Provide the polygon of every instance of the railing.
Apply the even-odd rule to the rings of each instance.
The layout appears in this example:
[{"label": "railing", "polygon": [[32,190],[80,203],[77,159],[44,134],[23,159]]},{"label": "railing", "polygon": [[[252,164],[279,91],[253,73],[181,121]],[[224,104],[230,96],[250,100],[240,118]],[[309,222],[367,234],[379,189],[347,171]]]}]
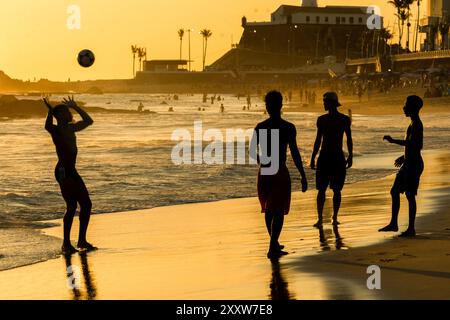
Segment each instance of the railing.
[{"label": "railing", "polygon": [[403,54],[393,55],[391,59],[395,62],[405,61],[418,60],[431,59],[450,58],[450,50],[437,50],[435,51],[430,51],[413,53]]},{"label": "railing", "polygon": [[347,59],[345,63],[349,66],[359,65],[372,64],[377,64],[379,63],[379,59],[376,57],[370,57],[368,58],[351,59]]}]

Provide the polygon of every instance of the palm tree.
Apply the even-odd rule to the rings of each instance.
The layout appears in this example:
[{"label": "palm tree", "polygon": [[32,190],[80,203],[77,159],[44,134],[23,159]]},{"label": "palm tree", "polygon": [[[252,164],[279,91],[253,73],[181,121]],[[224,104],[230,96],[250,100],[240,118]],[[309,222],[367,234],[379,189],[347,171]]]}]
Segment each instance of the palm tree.
[{"label": "palm tree", "polygon": [[[147,61],[147,49],[145,48],[143,48],[143,55],[144,61],[143,59],[144,62]],[[144,68],[144,67],[143,65],[142,68],[142,72]]]},{"label": "palm tree", "polygon": [[[407,10],[407,9],[402,8],[404,9],[401,9],[399,14],[397,15],[396,15],[401,22],[399,30],[399,51],[401,48],[401,41],[404,33],[404,29],[405,23],[409,18],[409,14]],[[407,44],[409,45],[408,41]]]},{"label": "palm tree", "polygon": [[402,39],[404,30],[404,26],[405,22],[408,18],[408,12],[405,8],[405,0],[392,0],[388,1],[388,3],[394,6],[397,12],[396,12],[395,16],[396,16],[398,21],[399,37],[399,52],[402,46]]},{"label": "palm tree", "polygon": [[406,47],[409,52],[410,46],[410,26],[411,28],[410,18],[412,14],[411,13],[411,5],[417,0],[403,0],[404,5],[404,9],[406,9],[407,13],[407,36]]},{"label": "palm tree", "polygon": [[142,71],[142,58],[145,57],[145,53],[144,48],[138,48],[138,52],[139,64],[140,71]]},{"label": "palm tree", "polygon": [[184,29],[180,29],[178,30],[178,34],[180,41],[180,60],[182,60],[182,44],[185,31]]},{"label": "palm tree", "polygon": [[379,30],[379,37],[383,42],[383,55],[387,54],[386,53],[386,46],[388,45],[388,41],[393,38],[393,34],[387,29],[385,28],[383,28]]},{"label": "palm tree", "polygon": [[417,0],[417,16],[415,32],[414,47],[414,51],[418,50],[417,49],[418,36],[420,27],[419,21],[420,19],[420,8],[421,0]]},{"label": "palm tree", "polygon": [[206,56],[207,50],[208,38],[212,36],[212,34],[211,30],[207,29],[204,29],[200,31],[200,33],[203,37],[203,70],[205,70],[205,66]]},{"label": "palm tree", "polygon": [[135,76],[135,65],[136,53],[138,53],[138,47],[136,45],[132,45],[131,48],[133,56],[133,79]]}]

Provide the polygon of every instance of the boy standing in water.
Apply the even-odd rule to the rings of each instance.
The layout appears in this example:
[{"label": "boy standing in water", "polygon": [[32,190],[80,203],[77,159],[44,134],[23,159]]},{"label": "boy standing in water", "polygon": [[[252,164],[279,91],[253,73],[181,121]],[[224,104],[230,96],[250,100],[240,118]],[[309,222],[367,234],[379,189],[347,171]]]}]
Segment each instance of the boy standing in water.
[{"label": "boy standing in water", "polygon": [[[92,118],[76,104],[72,96],[67,99],[63,99],[63,103],[53,108],[47,99],[43,99],[48,109],[48,113],[45,125],[45,129],[49,132],[55,145],[58,158],[58,162],[55,169],[55,177],[60,186],[62,195],[66,203],[67,209],[64,219],[64,238],[62,248],[63,254],[70,254],[79,251],[72,246],[70,239],[70,233],[76,209],[77,209],[77,202],[80,206],[80,215],[79,213],[80,224],[79,237],[77,247],[82,250],[94,250],[96,248],[87,242],[86,235],[90,217],[92,206],[88,191],[81,177],[76,170],[77,148],[75,132],[81,131],[93,124]],[[73,116],[69,109],[70,107],[80,114],[82,121],[73,123]],[[57,125],[53,125],[53,116],[57,121]]]},{"label": "boy standing in water", "polygon": [[419,116],[419,112],[423,106],[423,100],[419,97],[414,95],[408,97],[403,109],[405,116],[410,118],[411,122],[407,130],[405,140],[397,140],[388,135],[382,138],[390,143],[396,144],[404,147],[405,151],[404,155],[395,160],[395,166],[400,168],[391,190],[392,202],[392,213],[391,222],[385,227],[379,230],[381,232],[398,232],[398,215],[400,207],[400,194],[405,192],[409,206],[409,228],[399,236],[404,237],[415,237],[416,197],[421,175],[424,169],[424,164],[421,155],[421,151],[423,147],[423,125]]},{"label": "boy standing in water", "polygon": [[[316,170],[316,162],[315,160],[320,147],[320,154],[317,162],[316,179],[316,187],[318,191],[317,200],[318,220],[314,227],[321,227],[323,222],[322,218],[323,210],[326,198],[326,191],[329,185],[333,192],[333,225],[338,225],[338,214],[341,202],[341,191],[344,185],[346,176],[346,170],[352,167],[353,161],[353,144],[351,130],[351,121],[349,117],[341,113],[336,109],[341,106],[336,92],[326,92],[323,97],[324,108],[328,113],[319,117],[317,121],[317,134],[311,161],[311,169]],[[345,132],[347,139],[348,158],[345,159],[343,148],[343,136]]]},{"label": "boy standing in water", "polygon": [[[261,149],[261,154],[270,156],[270,163],[265,163],[257,156],[258,163],[260,166],[257,185],[259,199],[263,213],[265,213],[265,222],[270,238],[270,243],[269,250],[267,255],[269,259],[278,258],[283,255],[288,253],[281,250],[285,247],[280,245],[278,241],[284,222],[284,216],[288,214],[290,209],[291,193],[291,184],[290,175],[286,165],[286,159],[287,147],[289,146],[293,160],[301,176],[302,192],[307,192],[307,182],[300,153],[298,149],[296,138],[297,134],[295,125],[281,118],[281,111],[283,102],[283,98],[280,92],[276,91],[270,91],[265,98],[266,108],[270,117],[266,120],[258,124],[255,129],[256,137],[256,145],[254,140],[251,147],[256,149],[258,144]],[[265,169],[276,167],[278,170],[274,173],[267,174]],[[266,139],[262,138],[263,132],[267,132]],[[267,141],[273,139],[278,136],[278,141]],[[276,161],[279,163],[272,163]]]}]

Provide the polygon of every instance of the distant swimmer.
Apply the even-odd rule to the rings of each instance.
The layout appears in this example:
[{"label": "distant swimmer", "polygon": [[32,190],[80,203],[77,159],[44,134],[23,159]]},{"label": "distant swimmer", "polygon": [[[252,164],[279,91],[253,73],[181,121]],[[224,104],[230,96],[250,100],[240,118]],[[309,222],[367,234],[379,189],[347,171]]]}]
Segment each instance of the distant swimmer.
[{"label": "distant swimmer", "polygon": [[413,237],[415,236],[416,198],[421,175],[424,169],[424,163],[421,155],[421,151],[423,147],[423,124],[418,114],[423,106],[423,101],[420,97],[412,95],[408,97],[403,109],[405,116],[410,118],[411,122],[406,132],[405,140],[397,140],[388,135],[382,138],[390,143],[396,144],[404,147],[405,151],[403,156],[399,157],[395,162],[395,166],[400,168],[391,190],[392,204],[392,215],[390,223],[385,227],[379,230],[381,232],[398,232],[398,215],[400,207],[400,194],[405,192],[409,206],[409,225],[406,231],[399,236],[404,237]]},{"label": "distant swimmer", "polygon": [[[293,160],[301,176],[302,192],[307,192],[307,181],[296,139],[297,133],[295,125],[281,118],[281,111],[283,103],[283,98],[280,92],[276,91],[270,91],[265,98],[266,108],[269,115],[268,119],[258,124],[255,129],[256,135],[256,143],[252,140],[252,149],[256,149],[259,144],[261,150],[261,154],[267,155],[271,154],[271,159],[270,163],[263,163],[259,156],[257,160],[260,167],[257,184],[258,196],[261,206],[261,210],[265,215],[265,219],[267,230],[270,236],[270,241],[269,250],[267,256],[271,259],[287,254],[279,243],[279,237],[281,233],[284,221],[284,216],[288,214],[290,210],[291,194],[291,181],[289,172],[286,165],[287,151],[288,145],[290,150]],[[272,137],[272,130],[278,133],[278,150],[272,150],[274,142],[269,143],[261,136],[265,131],[268,137]],[[266,175],[262,174],[262,170],[272,167],[274,158],[278,160],[278,169],[276,173],[272,175]]]},{"label": "distant swimmer", "polygon": [[[91,211],[92,205],[88,191],[83,180],[76,170],[76,162],[78,150],[75,133],[85,129],[93,124],[92,118],[76,104],[72,96],[67,99],[63,99],[63,103],[53,108],[50,104],[48,100],[44,98],[44,102],[48,108],[48,113],[45,125],[45,129],[49,132],[55,145],[58,158],[58,162],[55,169],[55,177],[60,186],[62,195],[66,203],[67,209],[64,219],[64,238],[62,248],[63,254],[71,254],[77,251],[71,244],[70,237],[70,233],[74,217],[78,203],[80,206],[80,215],[79,213],[80,227],[77,247],[81,250],[92,250],[97,249],[87,241],[86,237]],[[69,109],[70,108],[78,112],[83,120],[73,124],[73,116]],[[53,116],[57,121],[57,125],[53,125]]]},{"label": "distant swimmer", "polygon": [[138,111],[139,113],[143,112],[144,108],[144,106],[142,102],[141,101],[138,107]]},{"label": "distant swimmer", "polygon": [[[340,105],[336,92],[328,92],[323,95],[324,108],[329,113],[319,117],[317,121],[317,134],[311,159],[311,168],[316,170],[316,188],[318,191],[317,200],[318,220],[314,227],[321,227],[323,220],[323,211],[328,185],[333,191],[333,224],[338,225],[338,214],[341,202],[341,192],[345,182],[346,174],[346,170],[352,167],[353,161],[353,142],[351,132],[351,121],[349,117],[337,111],[337,109]],[[343,136],[345,132],[347,140],[348,158],[345,159],[343,148]],[[320,148],[320,154],[316,164],[316,157]]]}]

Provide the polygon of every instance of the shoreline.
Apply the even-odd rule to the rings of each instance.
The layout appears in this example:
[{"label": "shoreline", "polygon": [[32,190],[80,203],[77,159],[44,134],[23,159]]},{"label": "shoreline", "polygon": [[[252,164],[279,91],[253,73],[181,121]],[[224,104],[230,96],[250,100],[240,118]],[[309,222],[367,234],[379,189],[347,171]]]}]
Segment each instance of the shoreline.
[{"label": "shoreline", "polygon": [[[434,198],[433,204],[427,204],[425,210],[427,214],[418,214],[416,221],[417,237],[410,239],[404,239],[397,237],[398,233],[388,233],[389,238],[382,242],[363,247],[359,247],[349,251],[335,251],[324,254],[304,256],[289,264],[295,269],[310,272],[319,276],[326,276],[332,269],[335,276],[345,281],[350,281],[362,289],[366,289],[366,281],[370,275],[367,270],[368,266],[374,265],[380,267],[381,290],[374,290],[375,295],[381,297],[387,295],[388,299],[405,299],[409,300],[424,299],[450,300],[450,246],[450,218],[449,213],[450,203],[448,197],[450,185],[447,181],[432,189],[419,190],[419,193],[426,193],[428,198]],[[440,163],[441,167],[432,169],[442,175],[444,180],[450,178],[450,154],[444,150],[440,155],[444,162]],[[402,206],[407,207],[407,201],[402,199]],[[430,182],[424,180],[425,185]],[[386,219],[389,220],[388,212]],[[420,202],[418,207],[420,211]]]},{"label": "shoreline", "polygon": [[[374,116],[379,115],[401,115],[404,102],[408,95],[416,94],[422,96],[424,88],[406,88],[402,89],[396,89],[388,94],[374,93],[369,100],[365,95],[360,103],[357,96],[341,96],[342,112],[346,113],[351,109],[354,115]],[[47,113],[40,100],[26,99],[17,99],[14,94],[0,94],[0,117],[7,118],[12,120],[17,119],[44,118]],[[450,103],[450,96],[435,98],[428,98],[424,99],[424,107],[421,114],[450,114],[450,108],[447,107]],[[319,93],[315,106],[303,104],[296,98],[290,102],[285,102],[284,112],[289,113],[295,112],[316,113],[323,113],[323,109]],[[139,114],[136,110],[128,109],[119,109],[100,107],[89,107],[88,105],[84,108],[89,112],[101,114],[118,114],[122,115]],[[264,113],[264,107],[260,110],[252,110],[248,112],[260,113]],[[150,115],[155,114],[155,112],[143,112],[142,115]],[[323,87],[315,91],[317,92],[326,91]],[[199,99],[199,106],[201,104]]]},{"label": "shoreline", "polygon": [[[101,250],[85,255],[74,255],[73,260],[90,270],[89,278],[96,289],[95,299],[274,299],[288,296],[292,299],[384,299],[391,298],[391,289],[381,292],[372,292],[361,286],[359,282],[366,274],[350,277],[342,276],[336,269],[350,270],[361,267],[348,267],[344,264],[317,275],[320,265],[335,255],[353,256],[360,251],[368,250],[371,241],[384,248],[390,243],[391,235],[380,235],[372,230],[388,218],[385,209],[389,207],[385,188],[393,181],[391,176],[376,182],[358,182],[347,188],[343,198],[342,215],[343,225],[339,227],[340,236],[335,235],[328,224],[328,216],[324,217],[326,224],[318,242],[317,230],[311,227],[315,219],[311,206],[316,192],[305,196],[297,192],[293,194],[293,213],[288,216],[281,239],[291,253],[277,264],[270,264],[266,257],[267,236],[256,198],[233,199],[210,203],[188,204],[128,212],[93,216],[91,228],[93,243],[101,246]],[[73,299],[72,292],[67,289],[65,266],[69,262],[61,257],[44,262],[0,272],[0,299]],[[426,171],[423,190],[420,194],[419,211],[423,213],[420,203],[434,203],[433,197],[443,197],[434,189],[442,183],[442,176]],[[448,162],[448,151],[426,153],[426,158],[429,164],[440,157]],[[45,235],[61,237],[61,220],[58,226],[43,230]],[[335,250],[338,245],[340,250],[305,258],[308,254]],[[405,224],[405,205],[401,212],[401,226]],[[418,221],[419,235],[422,221],[426,215],[421,214]],[[409,297],[407,292],[399,298],[405,299]],[[273,284],[282,286],[274,291]],[[367,188],[370,184],[373,188],[370,193]],[[297,260],[307,261],[305,266]],[[341,295],[332,292],[337,288]],[[89,284],[84,284],[85,288],[89,289]]]}]

